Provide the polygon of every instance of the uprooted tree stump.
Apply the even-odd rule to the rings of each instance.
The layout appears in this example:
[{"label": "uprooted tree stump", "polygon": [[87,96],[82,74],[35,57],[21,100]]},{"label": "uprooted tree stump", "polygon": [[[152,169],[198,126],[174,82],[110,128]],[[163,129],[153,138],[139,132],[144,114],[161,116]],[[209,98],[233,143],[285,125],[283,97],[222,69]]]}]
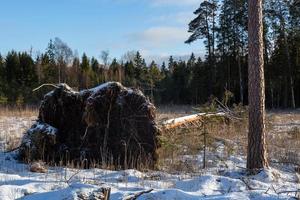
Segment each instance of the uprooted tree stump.
[{"label": "uprooted tree stump", "polygon": [[20,158],[25,161],[42,160],[48,163],[61,163],[65,164],[69,162],[82,163],[87,167],[91,164],[99,164],[125,168],[154,167],[155,163],[157,159],[156,150],[159,145],[158,138],[159,130],[155,121],[155,107],[139,90],[127,88],[116,82],[109,82],[92,89],[76,92],[65,84],[56,85],[56,89],[45,95],[40,107],[38,119],[34,125],[25,133],[22,144],[19,149]]}]

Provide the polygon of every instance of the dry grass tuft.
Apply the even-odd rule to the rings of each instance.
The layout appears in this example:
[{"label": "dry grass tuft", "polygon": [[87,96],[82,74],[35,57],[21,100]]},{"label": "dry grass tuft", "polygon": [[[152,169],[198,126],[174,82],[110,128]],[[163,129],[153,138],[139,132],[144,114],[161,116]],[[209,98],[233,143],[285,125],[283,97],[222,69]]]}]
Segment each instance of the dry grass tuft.
[{"label": "dry grass tuft", "polygon": [[0,107],[0,150],[7,151],[14,149],[19,146],[24,133],[33,123],[35,119],[36,119],[38,114],[38,110],[36,108],[26,107],[24,109],[13,107]]},{"label": "dry grass tuft", "polygon": [[38,108],[33,106],[18,107],[14,106],[14,107],[9,106],[1,107],[0,105],[0,117],[28,117],[37,116],[38,114]]},{"label": "dry grass tuft", "polygon": [[280,111],[282,112],[276,111],[277,112],[272,112],[268,114],[267,139],[269,157],[272,161],[282,163],[286,163],[300,165],[300,113],[297,111],[292,112]]}]

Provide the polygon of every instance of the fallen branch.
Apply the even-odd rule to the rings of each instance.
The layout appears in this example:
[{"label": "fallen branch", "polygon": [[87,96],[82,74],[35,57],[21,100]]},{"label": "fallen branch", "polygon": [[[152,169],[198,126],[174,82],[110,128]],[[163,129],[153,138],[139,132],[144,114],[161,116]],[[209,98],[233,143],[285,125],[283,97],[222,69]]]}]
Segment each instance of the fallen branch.
[{"label": "fallen branch", "polygon": [[57,85],[53,84],[46,83],[48,84],[43,84],[36,88],[32,90],[34,92],[40,89],[45,86],[50,86],[55,88],[59,88]]},{"label": "fallen branch", "polygon": [[67,173],[65,176],[65,181],[70,187],[70,182],[72,179],[74,177],[80,173],[81,171],[80,167],[79,169],[78,169],[67,179],[66,177]]},{"label": "fallen branch", "polygon": [[228,106],[226,106],[221,102],[217,99],[215,101],[221,106],[221,110],[225,113],[229,114],[227,115],[234,119],[238,120],[242,120],[242,118],[236,116],[236,115],[233,111],[228,108]]},{"label": "fallen branch", "polygon": [[233,113],[230,109],[217,99],[214,100],[217,102],[224,110],[225,108],[225,111],[229,113]]},{"label": "fallen branch", "polygon": [[256,190],[251,186],[250,186],[248,182],[243,178],[240,178],[240,179],[246,186],[248,190]]},{"label": "fallen branch", "polygon": [[153,189],[149,189],[149,190],[142,191],[128,196],[123,198],[123,200],[135,200],[139,197],[144,194],[149,193],[153,191]]}]

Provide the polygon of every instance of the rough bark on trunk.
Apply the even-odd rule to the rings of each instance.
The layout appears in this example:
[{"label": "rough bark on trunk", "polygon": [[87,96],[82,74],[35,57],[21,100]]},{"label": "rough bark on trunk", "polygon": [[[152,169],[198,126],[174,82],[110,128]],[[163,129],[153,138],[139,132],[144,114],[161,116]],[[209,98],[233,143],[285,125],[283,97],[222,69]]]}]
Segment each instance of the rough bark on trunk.
[{"label": "rough bark on trunk", "polygon": [[265,112],[264,69],[264,62],[263,31],[262,8],[262,0],[249,0],[249,19],[248,23],[249,41],[249,66],[248,70],[249,76],[249,122],[248,145],[247,168],[251,170],[264,168],[268,166],[266,151],[265,136]]},{"label": "rough bark on trunk", "polygon": [[208,45],[208,56],[209,66],[210,64],[209,69],[209,74],[210,72],[209,76],[208,91],[209,96],[212,95],[212,91],[213,85],[212,87],[213,81],[212,83],[213,74],[213,70],[212,65],[213,67],[212,58],[212,53],[211,42],[212,44],[211,40],[211,36],[209,35],[211,35],[209,27],[208,16],[209,14],[207,10],[206,12],[205,21],[207,29],[207,34],[206,34]]}]

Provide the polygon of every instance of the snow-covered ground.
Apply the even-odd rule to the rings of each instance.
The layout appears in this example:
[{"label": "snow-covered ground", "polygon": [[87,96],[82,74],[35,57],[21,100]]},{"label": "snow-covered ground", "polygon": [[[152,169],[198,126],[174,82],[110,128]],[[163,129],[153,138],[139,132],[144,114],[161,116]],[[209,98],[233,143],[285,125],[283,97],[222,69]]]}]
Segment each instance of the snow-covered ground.
[{"label": "snow-covered ground", "polygon": [[[18,162],[14,159],[15,153],[6,153],[0,152],[0,200],[24,199],[29,200],[41,199],[42,200],[60,200],[83,199],[97,199],[92,197],[101,187],[107,187],[111,188],[111,199],[123,199],[139,192],[154,189],[150,192],[142,195],[137,199],[154,200],[164,199],[168,200],[203,199],[293,199],[298,195],[293,192],[300,189],[300,180],[295,171],[293,166],[284,165],[273,165],[267,170],[261,172],[254,176],[248,176],[245,171],[246,158],[241,155],[230,156],[226,159],[210,168],[193,173],[185,173],[171,174],[160,171],[150,171],[142,172],[135,170],[114,171],[98,169],[74,169],[59,167],[48,167],[48,173],[34,173],[29,171],[29,166]],[[0,121],[3,125],[0,128],[2,144],[7,144],[5,135],[26,128],[30,125],[31,118],[26,119],[19,119],[13,118]],[[215,162],[214,157],[223,153],[223,145],[225,144],[220,143],[216,152],[208,152],[208,162]],[[187,156],[181,158],[187,160],[191,158],[198,160],[200,165],[202,158],[201,154],[198,156]],[[14,126],[3,129],[4,125],[13,120]]]},{"label": "snow-covered ground", "polygon": [[202,171],[201,174],[169,174],[156,171],[140,172],[135,170],[113,171],[98,169],[81,170],[56,167],[50,167],[47,173],[33,173],[29,171],[29,166],[19,163],[14,160],[12,153],[8,154],[0,153],[0,200],[23,199],[30,200],[39,199],[43,200],[54,199],[60,200],[73,199],[80,199],[79,197],[84,195],[88,196],[102,187],[111,187],[111,199],[122,199],[132,194],[149,189],[155,189],[151,192],[143,195],[138,199],[244,199],[291,199],[296,193],[282,193],[280,192],[293,191],[300,189],[298,176],[294,173],[292,169],[285,168],[280,170],[279,169],[271,168],[254,176],[247,176],[244,170],[245,158],[231,157],[227,162],[228,168],[215,168]]}]

